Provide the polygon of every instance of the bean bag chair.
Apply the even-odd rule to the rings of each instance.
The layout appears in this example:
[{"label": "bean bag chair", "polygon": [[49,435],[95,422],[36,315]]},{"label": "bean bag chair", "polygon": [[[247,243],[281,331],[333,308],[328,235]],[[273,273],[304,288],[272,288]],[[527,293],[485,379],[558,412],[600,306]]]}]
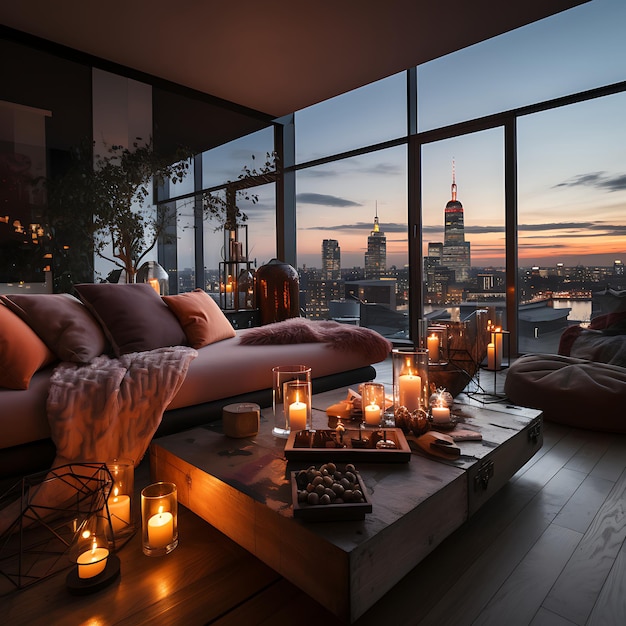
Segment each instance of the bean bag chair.
[{"label": "bean bag chair", "polygon": [[554,354],[529,354],[521,357],[511,364],[506,376],[504,390],[510,401],[515,404],[542,410],[545,420],[575,427],[626,434],[626,368],[614,365]]}]

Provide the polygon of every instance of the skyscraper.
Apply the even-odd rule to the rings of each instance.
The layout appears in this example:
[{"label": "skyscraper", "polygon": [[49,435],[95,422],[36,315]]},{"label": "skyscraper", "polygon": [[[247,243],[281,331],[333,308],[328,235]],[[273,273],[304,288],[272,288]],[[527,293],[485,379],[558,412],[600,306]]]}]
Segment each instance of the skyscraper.
[{"label": "skyscraper", "polygon": [[339,241],[332,239],[324,239],[322,243],[322,278],[326,280],[339,280],[341,277],[341,262]]},{"label": "skyscraper", "polygon": [[442,264],[455,272],[455,282],[465,282],[469,280],[470,272],[470,243],[465,241],[464,226],[464,210],[462,205],[457,199],[457,186],[455,180],[455,170],[453,165],[451,192],[451,199],[445,206],[445,222]]},{"label": "skyscraper", "polygon": [[368,237],[367,251],[365,254],[365,279],[378,279],[386,275],[386,238],[384,232],[380,230],[379,221],[376,208],[374,224],[373,229]]}]

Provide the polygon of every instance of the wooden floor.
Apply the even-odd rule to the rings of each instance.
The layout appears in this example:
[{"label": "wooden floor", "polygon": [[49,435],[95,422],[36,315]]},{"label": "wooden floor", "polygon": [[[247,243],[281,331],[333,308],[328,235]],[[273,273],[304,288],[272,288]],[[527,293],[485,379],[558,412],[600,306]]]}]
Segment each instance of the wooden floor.
[{"label": "wooden floor", "polygon": [[[498,494],[355,623],[359,626],[444,625],[547,626],[583,625],[624,626],[626,616],[626,437],[567,428],[546,422],[543,447]],[[76,624],[103,625],[167,624],[188,626],[209,624],[219,626],[341,624],[332,614],[186,509],[180,513],[180,546],[167,557],[153,558],[143,556],[138,535],[118,553],[123,566],[120,582],[96,595],[77,598],[66,593],[64,573],[0,599],[2,624]],[[150,480],[143,464],[137,472],[138,487]],[[380,368],[379,380],[390,383],[390,370],[387,363]],[[494,395],[476,395],[475,400],[494,401]],[[487,387],[491,378],[482,374],[481,385]]]}]

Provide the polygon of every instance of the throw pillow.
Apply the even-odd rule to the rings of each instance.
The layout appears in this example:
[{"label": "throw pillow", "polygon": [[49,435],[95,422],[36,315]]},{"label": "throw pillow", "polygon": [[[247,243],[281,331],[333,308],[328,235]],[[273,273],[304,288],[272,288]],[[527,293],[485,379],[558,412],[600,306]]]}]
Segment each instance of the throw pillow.
[{"label": "throw pillow", "polygon": [[235,330],[215,301],[205,292],[201,289],[197,289],[191,292],[175,295],[161,297],[177,317],[187,337],[190,346],[197,349],[203,346],[236,336]]},{"label": "throw pillow", "polygon": [[75,289],[81,299],[101,324],[112,346],[116,356],[136,352],[147,351],[162,347],[181,345],[186,345],[186,336],[176,317],[169,309],[150,285],[141,283],[127,284],[100,283],[75,285]]},{"label": "throw pillow", "polygon": [[1,300],[31,328],[62,361],[86,363],[106,351],[106,340],[100,325],[87,309],[79,300],[68,294],[9,294],[0,296]]},{"label": "throw pillow", "polygon": [[55,356],[46,345],[27,324],[5,306],[0,303],[0,386],[11,389],[21,390],[28,389],[32,376],[36,371],[55,360]]}]

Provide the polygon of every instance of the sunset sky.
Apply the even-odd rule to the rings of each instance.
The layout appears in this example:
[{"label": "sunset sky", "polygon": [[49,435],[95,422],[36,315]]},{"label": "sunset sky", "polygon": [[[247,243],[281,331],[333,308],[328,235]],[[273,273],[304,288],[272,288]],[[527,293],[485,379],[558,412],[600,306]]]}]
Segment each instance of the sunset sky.
[{"label": "sunset sky", "polygon": [[[518,124],[519,246],[520,265],[612,265],[615,259],[626,260],[626,93],[525,117]],[[421,66],[418,70],[420,130],[425,130],[626,79],[626,38],[622,35],[626,17],[626,3],[621,0],[593,0],[592,2]],[[343,267],[363,266],[367,239],[377,208],[382,230],[386,232],[388,265],[407,263],[407,149],[403,146],[297,172],[298,265],[321,266],[321,240],[331,237],[340,241]],[[424,146],[423,159],[424,253],[429,241],[443,241],[443,211],[449,198],[454,160],[459,201],[464,205],[466,239],[471,242],[472,265],[504,265],[503,130],[497,129]],[[296,113],[297,158],[300,162],[402,136],[406,131],[402,102],[405,77],[403,73]],[[260,159],[271,144],[271,130],[226,145],[204,168],[217,180],[234,179],[253,152]],[[249,207],[251,255],[261,264],[274,255],[273,190],[261,190],[258,204]],[[212,267],[210,257],[220,253],[214,250],[207,257],[207,267]]]}]

